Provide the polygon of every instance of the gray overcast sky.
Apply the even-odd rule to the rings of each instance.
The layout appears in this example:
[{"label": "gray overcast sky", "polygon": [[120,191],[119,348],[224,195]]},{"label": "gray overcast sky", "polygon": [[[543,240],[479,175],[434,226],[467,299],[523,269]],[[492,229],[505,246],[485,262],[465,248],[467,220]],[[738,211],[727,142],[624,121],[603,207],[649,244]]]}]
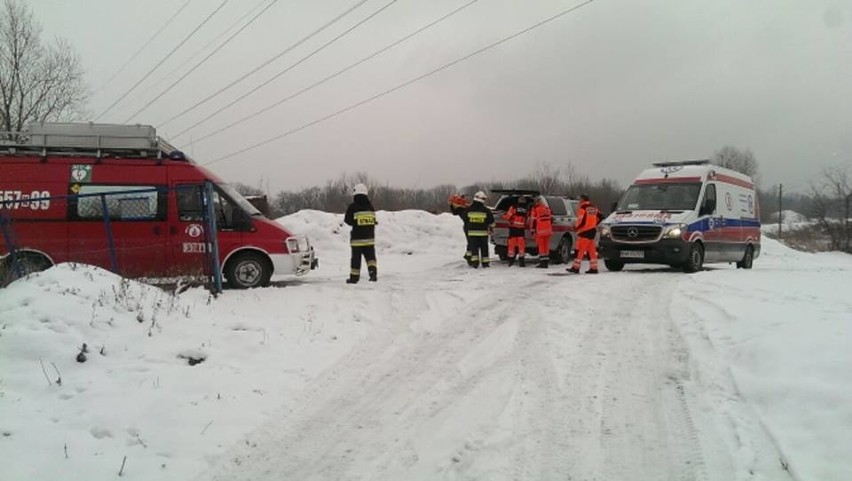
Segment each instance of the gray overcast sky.
[{"label": "gray overcast sky", "polygon": [[[626,185],[637,172],[654,161],[705,158],[726,144],[751,149],[759,162],[763,187],[783,182],[786,189],[804,191],[825,166],[852,165],[852,0],[595,0],[590,4],[508,42],[372,102],[284,138],[210,165],[221,177],[277,191],[319,185],[344,173],[365,172],[374,180],[402,187],[429,187],[449,182],[460,186],[479,180],[508,180],[534,172],[543,163],[597,180],[606,176]],[[242,101],[181,136],[177,134],[294,63],[391,1],[369,0],[340,21],[212,101],[174,121],[164,122],[282,51],[354,5],[358,0],[280,0],[218,53],[132,121],[158,126],[158,134],[187,150],[201,165],[301,126],[404,83],[571,7],[582,0],[481,0],[416,37],[298,97],[244,123],[205,140],[194,140],[289,96],[465,4],[468,0],[399,0],[337,42]],[[102,86],[187,0],[27,0],[47,35],[66,38],[81,56],[92,91],[89,107],[93,119],[125,93],[222,2],[218,0],[193,0],[157,38],[107,86]],[[205,47],[247,12],[271,0],[230,0],[210,21],[99,122],[122,123],[213,49]]]}]

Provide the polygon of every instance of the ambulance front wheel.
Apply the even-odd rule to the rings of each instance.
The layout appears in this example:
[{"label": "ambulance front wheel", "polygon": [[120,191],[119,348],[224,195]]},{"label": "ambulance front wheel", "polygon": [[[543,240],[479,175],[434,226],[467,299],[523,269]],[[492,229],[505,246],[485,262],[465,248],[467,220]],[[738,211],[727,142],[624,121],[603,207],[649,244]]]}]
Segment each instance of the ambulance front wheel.
[{"label": "ambulance front wheel", "polygon": [[687,259],[682,268],[685,273],[692,273],[700,271],[703,267],[704,257],[704,247],[698,242],[691,243],[691,245]]},{"label": "ambulance front wheel", "polygon": [[224,270],[224,274],[229,286],[233,288],[244,289],[267,286],[269,283],[272,273],[272,269],[270,261],[260,254],[253,252],[244,252],[236,255],[228,261]]},{"label": "ambulance front wheel", "polygon": [[609,259],[604,259],[604,265],[606,266],[607,270],[615,272],[621,271],[625,267],[625,263],[621,261]]}]

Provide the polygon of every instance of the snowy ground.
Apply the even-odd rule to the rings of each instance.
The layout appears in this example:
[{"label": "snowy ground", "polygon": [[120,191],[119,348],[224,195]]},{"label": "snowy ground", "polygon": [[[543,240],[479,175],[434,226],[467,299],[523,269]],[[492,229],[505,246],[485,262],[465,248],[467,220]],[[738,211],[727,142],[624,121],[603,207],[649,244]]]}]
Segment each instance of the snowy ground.
[{"label": "snowy ground", "polygon": [[[87,267],[64,265],[14,283],[0,293],[0,480],[80,480],[125,479],[148,480],[652,480],[784,480],[843,481],[852,479],[852,350],[851,257],[837,254],[802,254],[768,239],[751,272],[723,265],[692,275],[654,267],[630,267],[623,272],[567,277],[561,267],[472,270],[462,265],[462,231],[457,217],[413,211],[379,214],[379,283],[343,284],[348,271],[347,230],[339,226],[341,216],[306,210],[281,222],[315,240],[321,269],[295,281],[250,291],[228,291],[216,300],[199,288],[176,296]],[[85,363],[74,361],[84,342],[89,347]]]}]

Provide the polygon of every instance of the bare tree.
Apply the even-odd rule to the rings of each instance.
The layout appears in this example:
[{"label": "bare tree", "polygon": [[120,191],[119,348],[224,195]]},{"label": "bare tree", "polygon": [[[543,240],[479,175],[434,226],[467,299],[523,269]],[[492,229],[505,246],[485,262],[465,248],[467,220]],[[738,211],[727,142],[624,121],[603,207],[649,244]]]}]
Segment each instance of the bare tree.
[{"label": "bare tree", "polygon": [[724,146],[713,154],[711,161],[714,164],[740,172],[749,176],[757,182],[758,174],[758,164],[753,153],[750,149],[745,149],[741,150],[732,146]]},{"label": "bare tree", "polygon": [[83,80],[83,72],[77,55],[66,41],[59,39],[48,45],[41,42],[41,27],[35,20],[27,5],[19,0],[2,0],[0,7],[0,131],[20,131],[31,122],[63,120],[73,120],[82,115],[82,106],[88,95]]},{"label": "bare tree", "polygon": [[850,229],[850,209],[852,202],[852,180],[847,170],[840,168],[832,168],[824,171],[824,180],[821,186],[813,187],[811,209],[811,214],[815,217],[822,232],[828,236],[829,242],[828,250],[839,250],[852,253],[852,229]]}]

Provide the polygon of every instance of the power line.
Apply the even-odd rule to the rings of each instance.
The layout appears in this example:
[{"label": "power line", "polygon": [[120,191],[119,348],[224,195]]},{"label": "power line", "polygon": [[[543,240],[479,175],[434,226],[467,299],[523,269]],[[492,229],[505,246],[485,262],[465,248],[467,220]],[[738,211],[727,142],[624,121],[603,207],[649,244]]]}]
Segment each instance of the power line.
[{"label": "power line", "polygon": [[[197,49],[188,55],[186,62],[196,58],[221,39],[227,35],[239,25],[247,18],[254,13],[264,4],[269,0],[260,0],[257,4],[248,11],[242,15],[233,23],[209,41],[203,47]],[[146,94],[155,90],[158,86],[175,77],[176,74],[186,66],[184,63],[180,63],[163,75],[157,80],[143,88],[140,94]]]},{"label": "power line", "polygon": [[135,117],[147,109],[151,105],[172,89],[220,50],[250,25],[279,0],[272,0],[271,2],[229,37],[221,44],[170,85],[158,95],[152,99],[136,112],[129,117],[124,123],[129,123]]},{"label": "power line", "polygon": [[212,160],[202,165],[209,165],[224,160],[257,148],[318,124],[326,121],[399,90],[462,62],[546,24],[593,2],[595,0],[587,0],[522,30],[477,50],[460,58],[435,69],[373,96],[303,125],[289,130],[283,133],[232,153]]},{"label": "power line", "polygon": [[[266,112],[300,95],[309,91],[373,58],[410,39],[430,28],[453,16],[477,2],[479,0],[472,0],[415,31],[395,41],[350,65],[295,93],[233,123],[193,140],[193,143],[199,142],[220,133]],[[200,122],[190,127],[191,129],[201,123]],[[187,145],[181,145],[182,148]]]},{"label": "power line", "polygon": [[376,11],[318,48],[288,67],[229,103],[210,114],[194,124],[177,133],[173,138],[178,137],[234,105],[288,72],[348,34],[360,26],[373,18],[399,0],[392,0]]},{"label": "power line", "polygon": [[143,50],[165,30],[180,13],[187,7],[191,0],[188,0],[156,31],[153,36],[132,55],[108,80],[97,89],[95,93],[99,92],[106,88]]},{"label": "power line", "polygon": [[229,0],[223,0],[219,6],[193,30],[159,62],[153,67],[138,81],[128,90],[105,110],[94,119],[96,121],[109,111],[129,94],[145,80],[172,55],[216,14]]},{"label": "power line", "polygon": [[179,118],[195,109],[216,97],[277,59],[289,52],[335,23],[368,1],[369,0],[359,0],[358,2],[336,17],[319,28],[253,69],[249,72],[212,94],[179,113],[173,116],[157,126],[158,129]]}]

